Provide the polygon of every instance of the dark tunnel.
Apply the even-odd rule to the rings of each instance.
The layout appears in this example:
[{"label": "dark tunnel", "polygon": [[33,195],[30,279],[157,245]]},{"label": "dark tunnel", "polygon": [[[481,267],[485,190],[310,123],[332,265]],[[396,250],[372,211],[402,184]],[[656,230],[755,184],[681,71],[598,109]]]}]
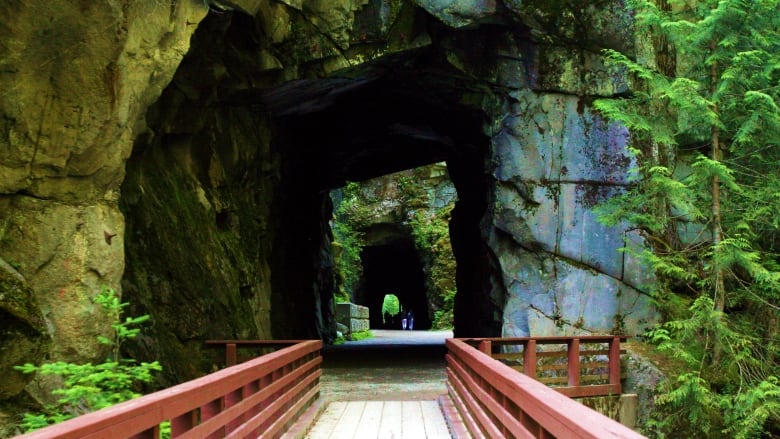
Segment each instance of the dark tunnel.
[{"label": "dark tunnel", "polygon": [[[450,228],[453,250],[457,263],[457,296],[455,300],[455,331],[462,335],[496,335],[498,331],[491,306],[481,299],[491,288],[489,277],[491,260],[481,239],[479,222],[486,208],[485,164],[488,141],[482,130],[485,114],[458,101],[468,88],[459,89],[438,75],[428,76],[426,68],[388,69],[381,64],[376,71],[354,78],[333,78],[326,80],[294,82],[262,95],[263,108],[274,115],[273,144],[281,159],[280,230],[274,252],[272,307],[280,311],[272,325],[285,337],[302,337],[326,332],[334,318],[326,304],[333,300],[332,261],[327,238],[332,209],[328,192],[350,181],[360,181],[445,160],[459,198],[453,213]],[[379,327],[381,320],[381,299],[387,291],[395,289],[401,302],[414,310],[416,329],[431,328],[431,316],[425,293],[425,281],[418,255],[410,241],[365,250],[363,264],[368,266],[366,303],[372,310],[371,326]],[[317,314],[316,330],[310,321],[295,321],[291,316],[305,316]],[[412,64],[426,58],[412,58]]]},{"label": "dark tunnel", "polygon": [[[413,311],[415,319],[414,328],[423,330],[431,328],[431,320],[428,314],[429,304],[426,296],[425,277],[419,256],[411,239],[398,239],[386,244],[365,247],[362,252],[363,277],[360,291],[358,295],[363,303],[358,303],[370,308],[370,323],[372,328],[383,328],[382,313],[382,304],[385,294],[395,294],[399,299],[402,308]],[[400,329],[400,324],[393,324],[390,329]]]}]

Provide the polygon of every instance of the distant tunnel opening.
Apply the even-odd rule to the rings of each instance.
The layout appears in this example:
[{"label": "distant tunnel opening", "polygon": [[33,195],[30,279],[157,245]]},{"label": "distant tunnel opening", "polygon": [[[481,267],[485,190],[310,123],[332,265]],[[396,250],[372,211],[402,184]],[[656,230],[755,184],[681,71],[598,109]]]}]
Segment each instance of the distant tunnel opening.
[{"label": "distant tunnel opening", "polygon": [[[385,328],[382,312],[382,304],[385,294],[395,294],[398,298],[402,309],[411,310],[415,317],[415,329],[430,329],[432,323],[428,314],[429,304],[426,296],[425,277],[419,255],[410,239],[398,239],[384,245],[368,246],[364,248],[361,255],[363,271],[361,290],[356,296],[362,305],[370,307],[370,324],[372,328]],[[401,329],[399,320],[395,319],[388,329]]]}]

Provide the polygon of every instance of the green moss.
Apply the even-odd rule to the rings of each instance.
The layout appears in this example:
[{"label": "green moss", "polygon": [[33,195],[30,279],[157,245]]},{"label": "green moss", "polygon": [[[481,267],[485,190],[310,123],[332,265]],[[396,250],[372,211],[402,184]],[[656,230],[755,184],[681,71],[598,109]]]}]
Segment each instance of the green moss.
[{"label": "green moss", "polygon": [[369,339],[374,337],[373,333],[369,330],[365,330],[367,331],[363,331],[355,332],[350,335],[351,341],[357,341],[365,339]]}]

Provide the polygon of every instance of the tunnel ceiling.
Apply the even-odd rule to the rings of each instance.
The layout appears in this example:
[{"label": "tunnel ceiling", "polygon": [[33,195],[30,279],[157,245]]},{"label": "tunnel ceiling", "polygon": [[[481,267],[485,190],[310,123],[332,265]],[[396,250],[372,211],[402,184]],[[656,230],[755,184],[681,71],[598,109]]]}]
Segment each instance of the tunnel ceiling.
[{"label": "tunnel ceiling", "polygon": [[271,90],[245,91],[231,96],[230,102],[252,106],[273,116],[282,141],[318,164],[316,177],[322,190],[341,186],[347,181],[360,181],[445,160],[458,152],[484,145],[485,138],[482,134],[483,114],[460,103],[463,94],[475,91],[470,83],[451,67],[445,66],[434,49],[422,49],[362,66],[358,69],[341,71],[334,77],[291,81]]}]

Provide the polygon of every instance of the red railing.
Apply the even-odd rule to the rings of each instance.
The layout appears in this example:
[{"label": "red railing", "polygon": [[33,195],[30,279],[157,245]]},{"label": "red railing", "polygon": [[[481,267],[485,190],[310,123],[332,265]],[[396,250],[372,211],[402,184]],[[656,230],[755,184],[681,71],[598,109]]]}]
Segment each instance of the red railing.
[{"label": "red railing", "polygon": [[447,384],[449,393],[469,432],[476,437],[496,437],[537,439],[552,438],[579,438],[600,439],[617,438],[632,439],[645,437],[619,423],[573,400],[552,388],[494,359],[460,339],[447,339]]},{"label": "red railing", "polygon": [[[620,342],[628,337],[622,336],[571,336],[569,337],[531,337],[462,339],[464,341],[505,364],[545,384],[553,386],[558,391],[569,397],[583,397],[617,395],[621,395]],[[542,346],[547,346],[553,349],[536,349]],[[518,346],[523,349],[519,352]]]},{"label": "red railing", "polygon": [[[225,366],[229,367],[244,361],[248,358],[239,358],[238,352],[238,348],[278,348],[298,344],[306,340],[207,340],[205,343],[207,347],[220,347],[224,346],[225,350]],[[258,355],[252,355],[250,358],[256,357]]]},{"label": "red railing", "polygon": [[301,413],[319,397],[322,358],[320,354],[323,342],[313,340],[302,342],[200,378],[27,434],[20,438],[112,438],[160,438],[160,424],[170,420],[172,438],[211,438],[280,437]]}]

